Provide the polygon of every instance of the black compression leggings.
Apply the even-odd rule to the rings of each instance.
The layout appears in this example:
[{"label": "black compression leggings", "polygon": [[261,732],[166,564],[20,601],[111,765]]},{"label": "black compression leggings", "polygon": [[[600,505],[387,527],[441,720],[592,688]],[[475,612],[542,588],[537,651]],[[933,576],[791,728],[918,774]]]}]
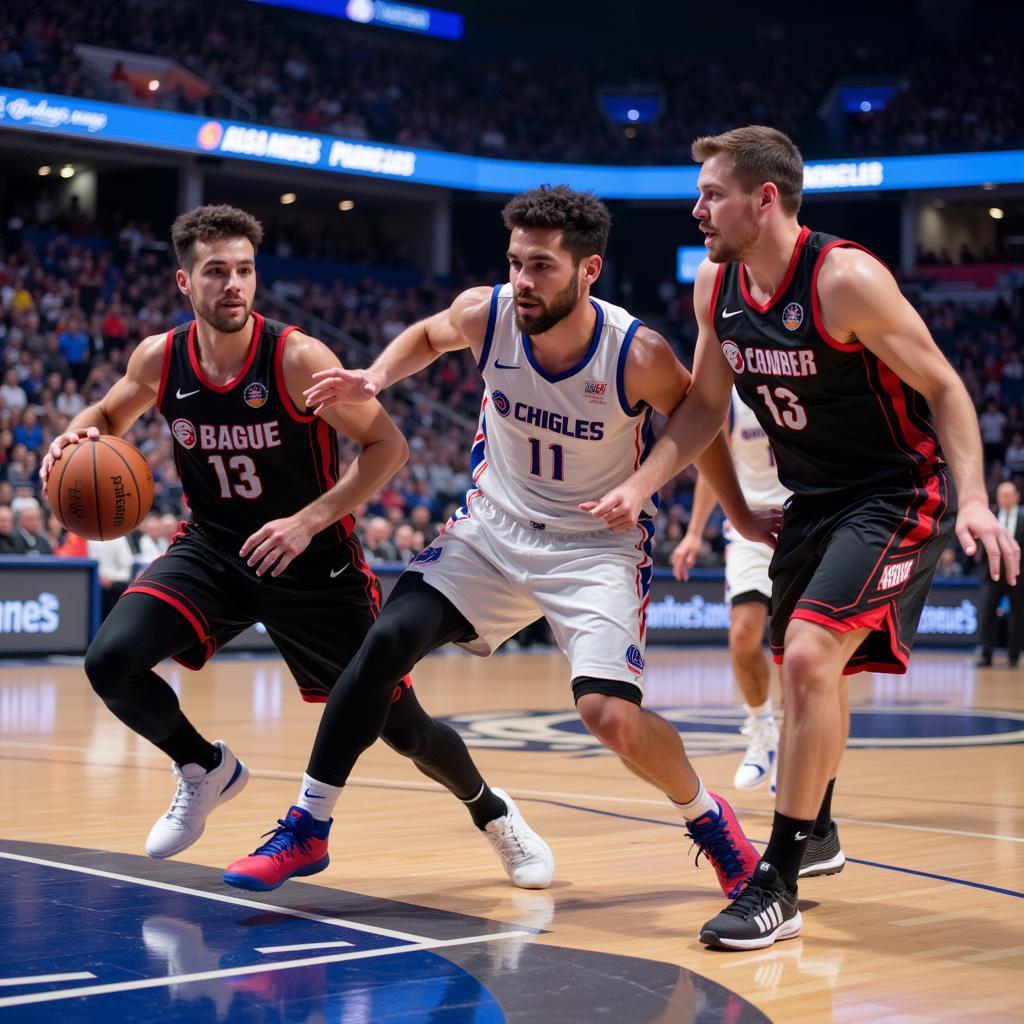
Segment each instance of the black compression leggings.
[{"label": "black compression leggings", "polygon": [[460,736],[448,726],[430,719],[419,705],[402,708],[414,694],[407,690],[394,705],[390,704],[395,686],[424,656],[440,646],[472,635],[472,626],[442,593],[426,584],[419,573],[407,572],[402,576],[356,654],[335,685],[328,700],[306,772],[319,781],[342,787],[361,753],[381,736],[395,749],[413,758],[420,770],[444,784],[460,798],[469,799],[478,792],[483,782]]}]

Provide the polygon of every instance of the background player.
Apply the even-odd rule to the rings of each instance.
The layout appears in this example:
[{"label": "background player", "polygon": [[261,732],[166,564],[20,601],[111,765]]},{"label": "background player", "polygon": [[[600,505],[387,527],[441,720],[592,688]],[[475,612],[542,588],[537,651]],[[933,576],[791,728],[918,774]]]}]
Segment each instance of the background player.
[{"label": "background player", "polygon": [[[726,598],[730,603],[729,647],[735,676],[746,701],[747,718],[741,731],[751,740],[734,777],[734,786],[743,789],[756,788],[770,777],[772,793],[776,788],[778,729],[770,695],[770,666],[762,648],[772,589],[769,567],[773,551],[766,545],[752,542],[737,534],[726,522]],[[780,482],[774,453],[767,435],[752,410],[740,398],[733,387],[726,435],[743,495],[752,508],[782,507],[792,493]],[[845,862],[836,824],[831,818],[831,799],[838,768],[838,760],[831,774],[826,798],[819,812],[801,862],[799,877],[839,873]],[[705,477],[698,473],[688,531],[671,556],[675,578],[687,578],[699,551],[703,530],[718,501]],[[839,676],[840,719],[844,728],[838,756],[845,750],[849,727],[848,688],[845,676]]]},{"label": "background player", "polygon": [[[736,891],[757,858],[726,802],[709,794],[687,759],[677,729],[642,706],[644,629],[656,505],[648,495],[637,523],[621,534],[600,527],[582,506],[643,461],[653,409],[669,414],[684,396],[689,376],[664,340],[621,308],[590,297],[600,272],[610,224],[609,212],[596,197],[560,186],[523,193],[507,205],[509,284],[466,290],[450,308],[401,332],[367,371],[328,370],[306,396],[322,412],[340,401],[363,402],[449,352],[471,349],[486,384],[472,459],[474,487],[438,539],[411,563],[328,701],[299,798],[270,844],[229,866],[224,880],[244,888],[274,886],[298,871],[313,872],[326,853],[330,812],[359,754],[378,737],[393,685],[430,651],[452,641],[484,656],[543,613],[570,664],[573,694],[587,728],[641,777],[664,792],[678,807],[694,840],[714,864],[724,891]],[[745,507],[722,441],[702,462],[741,531],[770,543],[775,517]]]},{"label": "background player", "polygon": [[[179,784],[169,809],[153,826],[145,847],[152,857],[170,857],[198,840],[210,810],[239,794],[249,772],[222,741],[207,741],[184,715],[174,691],[152,668],[168,657],[196,670],[222,645],[259,620],[295,677],[304,700],[321,702],[369,629],[379,607],[379,586],[362,557],[350,510],[376,492],[405,461],[408,447],[379,402],[333,408],[320,418],[307,413],[302,395],[317,371],[341,365],[323,343],[254,312],[256,250],[263,234],[259,222],[243,211],[225,205],[200,207],[177,218],[171,233],[180,266],[175,281],[194,308],[195,320],[144,340],[133,352],[124,375],[98,403],[84,410],[53,443],[41,471],[44,482],[55,458],[81,435],[122,434],[154,403],[171,426],[176,463],[192,516],[170,548],[137,578],[103,624],[87,651],[84,667],[95,690],[120,720],[172,758]],[[551,879],[550,853],[501,792],[488,789],[456,731],[424,714],[407,680],[396,679],[383,732],[384,740],[466,803],[476,825],[486,831],[514,882],[535,886]],[[343,471],[339,465],[338,432],[361,444],[361,451]]]},{"label": "background player", "polygon": [[782,668],[785,715],[781,740],[777,806],[770,842],[751,881],[731,906],[704,926],[701,941],[726,948],[757,948],[800,933],[796,882],[806,842],[828,798],[829,774],[838,760],[844,728],[836,681],[842,671],[904,672],[939,553],[953,527],[955,502],[942,452],[948,458],[960,504],[954,529],[969,556],[982,540],[993,572],[1015,580],[1021,552],[989,510],[982,480],[982,450],[975,412],[965,388],[884,266],[857,245],[802,228],[797,219],[803,187],[803,159],[788,137],[770,128],[752,126],[694,142],[693,158],[702,164],[694,216],[699,220],[709,258],[698,271],[694,297],[699,329],[692,387],[650,456],[629,481],[608,493],[592,511],[614,527],[627,527],[640,516],[645,496],[689,462],[722,426],[733,382],[772,440],[782,482],[793,490],[772,564],[773,594],[771,645]]}]

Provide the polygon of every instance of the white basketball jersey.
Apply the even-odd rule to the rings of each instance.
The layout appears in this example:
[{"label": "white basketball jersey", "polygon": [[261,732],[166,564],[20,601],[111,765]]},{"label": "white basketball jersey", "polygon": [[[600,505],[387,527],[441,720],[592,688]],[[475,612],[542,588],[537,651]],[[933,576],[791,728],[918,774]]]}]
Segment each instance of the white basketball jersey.
[{"label": "white basketball jersey", "polygon": [[[628,478],[644,459],[652,443],[650,407],[629,408],[624,388],[624,371],[629,347],[641,322],[621,308],[591,297],[596,316],[591,345],[577,364],[564,372],[549,375],[535,359],[530,339],[515,327],[513,289],[508,283],[493,289],[488,325],[479,363],[485,386],[478,429],[471,454],[471,468],[475,487],[467,496],[467,506],[477,489],[506,513],[541,529],[570,532],[600,531],[603,523],[578,509],[579,503],[598,499]],[[651,518],[657,509],[653,498],[645,504],[643,519]],[[452,517],[455,522],[467,514],[464,507]]]},{"label": "white basketball jersey", "polygon": [[767,436],[752,410],[744,404],[734,387],[732,396],[730,414],[730,440],[732,455],[739,484],[750,508],[780,507],[792,494],[780,483],[773,451]]}]

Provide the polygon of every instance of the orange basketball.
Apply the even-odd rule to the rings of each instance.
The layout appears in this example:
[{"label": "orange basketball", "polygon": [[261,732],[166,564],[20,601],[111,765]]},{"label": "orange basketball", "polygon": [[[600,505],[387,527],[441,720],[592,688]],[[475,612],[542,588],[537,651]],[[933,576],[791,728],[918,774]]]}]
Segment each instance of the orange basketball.
[{"label": "orange basketball", "polygon": [[102,436],[95,441],[85,440],[65,448],[50,472],[47,488],[48,500],[55,515],[73,533],[91,540],[109,540],[126,535],[136,528],[149,511],[153,500],[154,488],[152,472],[144,456],[130,443],[116,436]]}]

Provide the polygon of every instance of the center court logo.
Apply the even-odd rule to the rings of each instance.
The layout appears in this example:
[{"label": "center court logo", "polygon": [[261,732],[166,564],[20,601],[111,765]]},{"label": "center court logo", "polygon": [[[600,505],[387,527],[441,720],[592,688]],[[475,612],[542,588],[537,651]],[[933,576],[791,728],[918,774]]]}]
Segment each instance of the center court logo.
[{"label": "center court logo", "polygon": [[[974,710],[953,705],[903,704],[896,706],[880,705],[851,708],[850,747],[902,749],[999,745],[1024,743],[1024,711]],[[468,747],[572,754],[579,757],[612,756],[586,729],[575,711],[522,710],[493,713],[473,713],[443,718],[462,736]],[[739,731],[745,717],[742,708],[726,706],[652,708],[676,727],[691,755],[737,752],[746,749],[746,739]]]}]

